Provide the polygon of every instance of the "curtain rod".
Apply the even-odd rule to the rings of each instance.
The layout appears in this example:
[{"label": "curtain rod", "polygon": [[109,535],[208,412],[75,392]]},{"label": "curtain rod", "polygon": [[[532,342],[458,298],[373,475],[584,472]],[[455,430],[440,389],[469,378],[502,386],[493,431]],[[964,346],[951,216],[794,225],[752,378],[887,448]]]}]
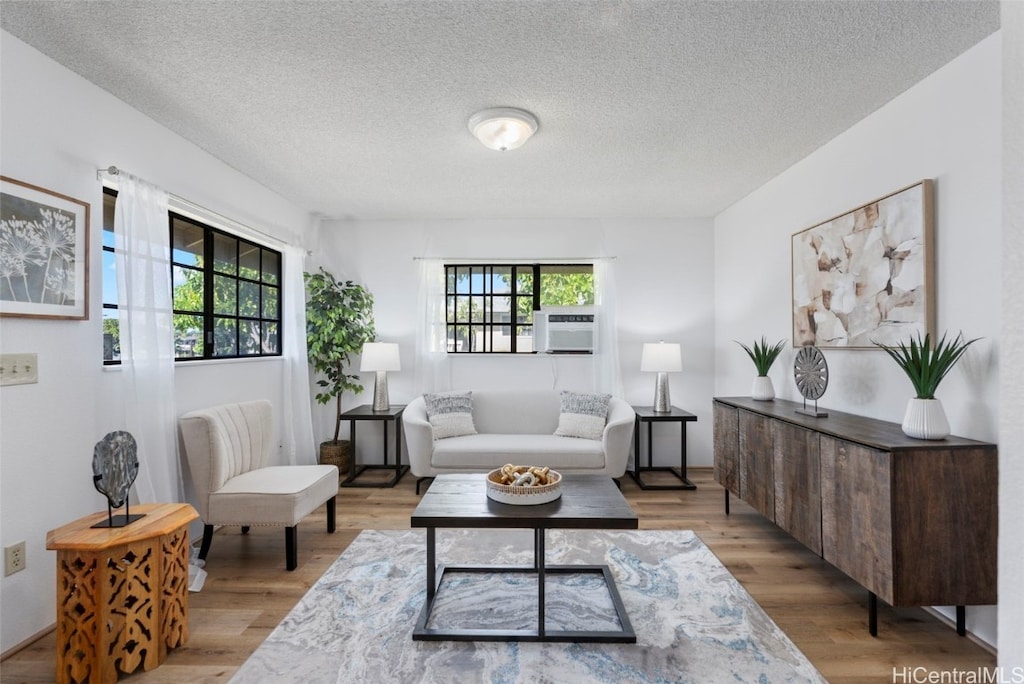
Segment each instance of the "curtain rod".
[{"label": "curtain rod", "polygon": [[[258,235],[279,245],[288,245],[286,241],[233,219],[175,194],[168,192],[169,197],[186,208],[195,211],[203,212],[230,226],[243,231]],[[123,172],[117,166],[112,165],[105,168],[97,168],[97,179],[102,181],[102,174],[117,176]]]},{"label": "curtain rod", "polygon": [[510,263],[513,264],[559,264],[567,262],[580,261],[607,260],[616,260],[618,256],[605,256],[565,257],[545,259],[507,259],[499,257],[460,257],[456,258],[412,256],[413,261],[432,259],[451,262],[455,263],[460,262],[468,264],[477,263],[490,265],[491,263],[498,264]]}]

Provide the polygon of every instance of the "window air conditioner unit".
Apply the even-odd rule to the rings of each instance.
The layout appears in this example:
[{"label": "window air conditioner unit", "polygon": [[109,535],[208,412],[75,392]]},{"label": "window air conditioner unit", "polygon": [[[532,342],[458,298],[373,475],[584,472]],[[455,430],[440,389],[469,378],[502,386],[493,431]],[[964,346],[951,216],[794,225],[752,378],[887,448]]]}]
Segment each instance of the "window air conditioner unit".
[{"label": "window air conditioner unit", "polygon": [[593,353],[596,332],[594,313],[534,312],[535,326],[534,334],[536,351],[551,353]]}]

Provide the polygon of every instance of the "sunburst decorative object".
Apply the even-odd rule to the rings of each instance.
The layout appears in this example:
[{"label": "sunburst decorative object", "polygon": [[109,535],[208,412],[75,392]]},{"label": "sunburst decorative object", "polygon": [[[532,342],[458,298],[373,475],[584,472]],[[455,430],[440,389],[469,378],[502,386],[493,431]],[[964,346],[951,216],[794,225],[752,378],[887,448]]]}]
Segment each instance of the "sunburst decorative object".
[{"label": "sunburst decorative object", "polygon": [[[795,358],[794,365],[794,377],[797,387],[804,399],[803,409],[797,409],[798,413],[815,417],[825,417],[828,413],[818,410],[817,401],[826,391],[828,384],[828,367],[824,355],[816,346],[805,346],[800,349]],[[814,400],[814,409],[807,409],[807,399]]]}]

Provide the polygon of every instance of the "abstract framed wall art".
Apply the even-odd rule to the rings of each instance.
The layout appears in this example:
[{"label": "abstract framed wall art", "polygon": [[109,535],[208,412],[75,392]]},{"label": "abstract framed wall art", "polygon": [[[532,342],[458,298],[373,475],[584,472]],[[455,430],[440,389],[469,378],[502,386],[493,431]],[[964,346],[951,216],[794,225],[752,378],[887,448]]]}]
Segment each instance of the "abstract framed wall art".
[{"label": "abstract framed wall art", "polygon": [[873,343],[893,344],[915,333],[933,333],[935,304],[934,289],[934,246],[933,181],[926,179],[792,235],[792,260],[793,342],[795,347],[811,345],[821,348],[875,348]]},{"label": "abstract framed wall art", "polygon": [[88,319],[88,265],[89,203],[0,175],[0,316],[12,316],[69,319]]}]

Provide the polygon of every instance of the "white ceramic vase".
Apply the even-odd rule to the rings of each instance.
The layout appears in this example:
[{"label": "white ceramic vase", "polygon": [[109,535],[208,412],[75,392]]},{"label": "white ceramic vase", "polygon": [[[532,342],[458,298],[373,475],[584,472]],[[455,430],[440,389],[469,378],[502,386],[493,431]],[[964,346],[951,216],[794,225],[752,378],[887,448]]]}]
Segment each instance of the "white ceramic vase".
[{"label": "white ceramic vase", "polygon": [[903,432],[910,437],[918,439],[933,440],[941,440],[950,435],[950,427],[940,400],[936,399],[929,399],[911,398],[908,402],[906,411],[902,426]]},{"label": "white ceramic vase", "polygon": [[756,376],[752,388],[752,399],[759,401],[770,401],[774,399],[775,393],[771,378],[767,376]]}]

